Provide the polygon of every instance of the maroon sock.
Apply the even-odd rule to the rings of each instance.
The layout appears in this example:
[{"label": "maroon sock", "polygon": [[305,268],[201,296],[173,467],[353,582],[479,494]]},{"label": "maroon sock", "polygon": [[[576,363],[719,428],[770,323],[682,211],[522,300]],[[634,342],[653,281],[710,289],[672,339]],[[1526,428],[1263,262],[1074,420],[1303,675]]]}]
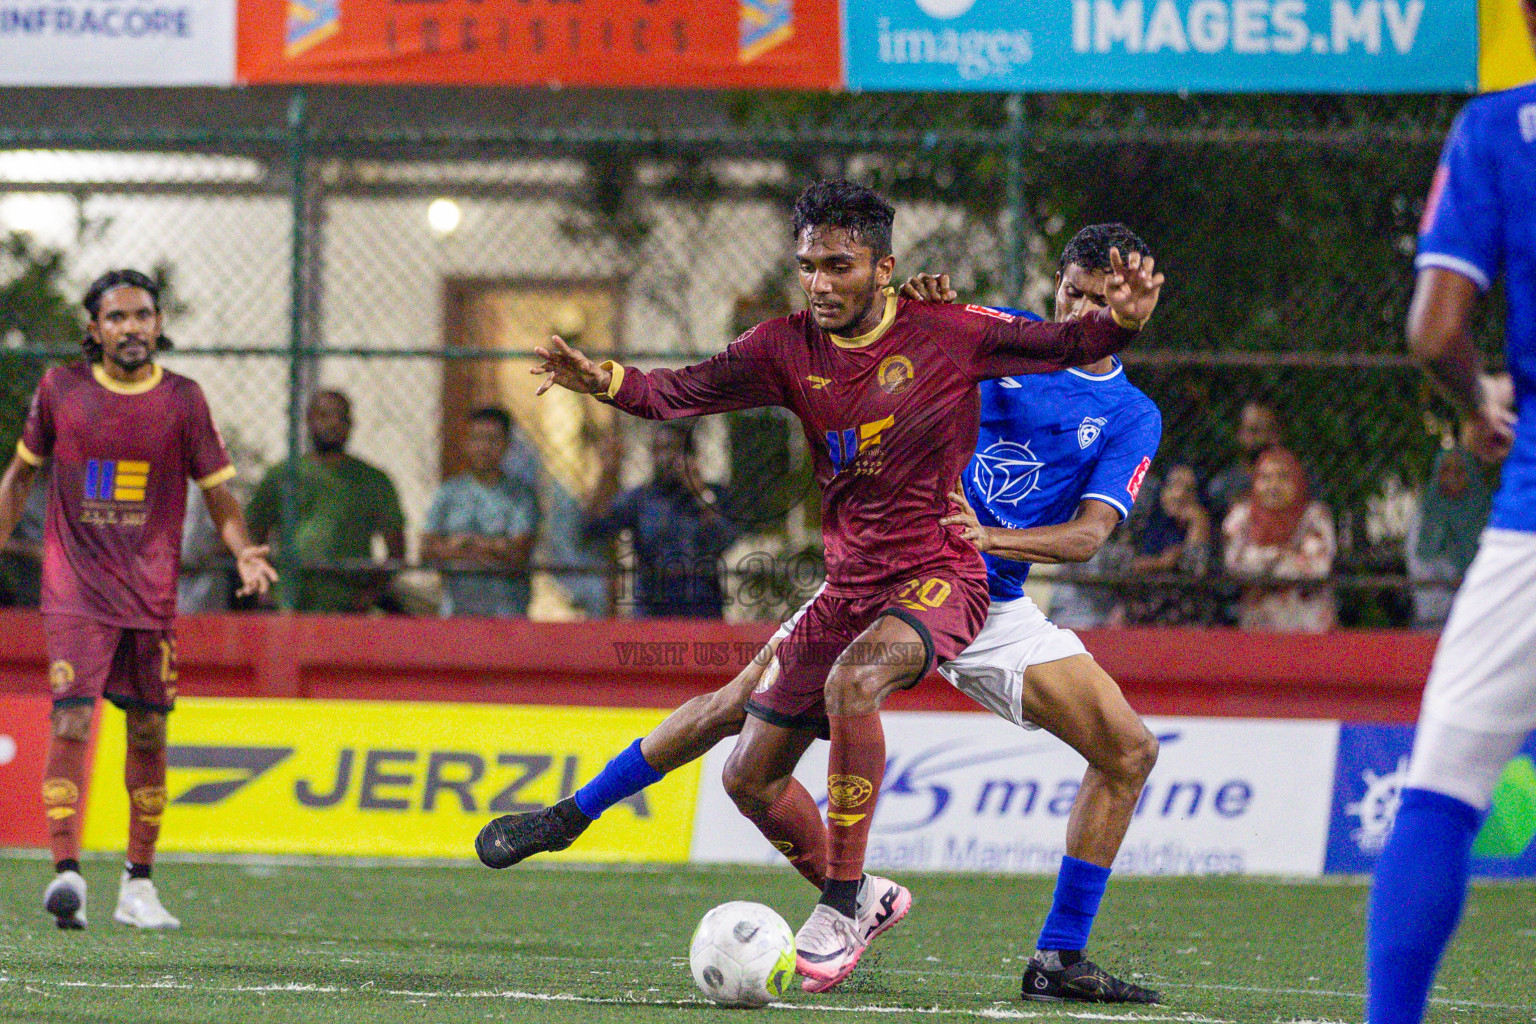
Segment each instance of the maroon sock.
[{"label": "maroon sock", "polygon": [[146,866],[152,864],[166,800],[166,785],[167,751],[165,747],[145,748],[129,745],[125,765],[125,782],[130,801],[127,858],[130,863]]},{"label": "maroon sock", "polygon": [[862,879],[865,851],[885,767],[885,742],[879,712],[830,716],[831,748],[828,770],[828,878],[833,881],[856,882]]},{"label": "maroon sock", "polygon": [[827,832],[818,807],[808,791],[797,781],[791,778],[785,790],[762,814],[750,817],[759,830],[813,886],[820,890],[826,879]]},{"label": "maroon sock", "polygon": [[42,796],[48,823],[50,847],[54,862],[78,859],[80,848],[81,811],[86,785],[86,764],[89,742],[55,736],[50,739],[42,785]]}]

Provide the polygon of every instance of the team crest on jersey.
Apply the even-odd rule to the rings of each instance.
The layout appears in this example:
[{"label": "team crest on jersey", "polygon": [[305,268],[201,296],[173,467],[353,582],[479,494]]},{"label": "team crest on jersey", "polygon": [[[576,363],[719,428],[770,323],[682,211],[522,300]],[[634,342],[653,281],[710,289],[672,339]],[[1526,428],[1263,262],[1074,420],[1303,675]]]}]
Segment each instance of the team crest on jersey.
[{"label": "team crest on jersey", "polygon": [[1077,429],[1077,439],[1081,449],[1087,449],[1100,437],[1102,430],[1107,424],[1107,419],[1100,417],[1085,417]]},{"label": "team crest on jersey", "polygon": [[915,378],[915,369],[909,358],[898,354],[886,357],[880,364],[877,371],[877,378],[882,389],[889,394],[899,394],[910,386]]},{"label": "team crest on jersey", "polygon": [[973,481],[987,502],[1015,505],[1039,488],[1039,474],[1045,463],[1034,456],[1028,445],[1009,441],[997,441],[974,456],[972,467]]}]

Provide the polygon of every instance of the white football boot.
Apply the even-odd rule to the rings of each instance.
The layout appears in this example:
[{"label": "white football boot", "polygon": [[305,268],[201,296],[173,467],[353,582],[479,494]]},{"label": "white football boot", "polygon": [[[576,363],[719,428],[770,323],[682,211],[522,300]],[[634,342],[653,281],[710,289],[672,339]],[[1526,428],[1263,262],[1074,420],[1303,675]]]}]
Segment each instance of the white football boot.
[{"label": "white football boot", "polygon": [[912,896],[908,889],[890,880],[877,876],[865,874],[858,892],[856,922],[861,936],[866,944],[896,925],[906,916],[912,906]]},{"label": "white football boot", "polygon": [[57,874],[45,889],[43,901],[45,911],[54,917],[58,928],[62,930],[83,930],[86,926],[86,882],[78,872],[66,871]]},{"label": "white football boot", "polygon": [[163,908],[151,879],[132,879],[125,871],[121,877],[119,896],[113,919],[122,924],[144,929],[172,930],[180,928],[180,921]]},{"label": "white football boot", "polygon": [[802,987],[806,992],[817,993],[827,991],[842,982],[853,972],[867,945],[857,922],[825,904],[817,904],[812,913],[795,937],[797,954],[796,971],[804,977]]}]

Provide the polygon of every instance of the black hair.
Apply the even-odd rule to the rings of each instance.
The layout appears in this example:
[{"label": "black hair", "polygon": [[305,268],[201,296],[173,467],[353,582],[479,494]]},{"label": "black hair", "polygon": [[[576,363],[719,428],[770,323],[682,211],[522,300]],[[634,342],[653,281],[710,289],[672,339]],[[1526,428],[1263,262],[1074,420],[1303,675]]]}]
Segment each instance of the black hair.
[{"label": "black hair", "polygon": [[[93,322],[98,318],[103,298],[109,292],[121,287],[131,287],[143,290],[150,295],[155,312],[161,312],[160,299],[161,286],[152,278],[138,271],[130,269],[117,269],[101,274],[86,290],[82,304]],[[99,362],[103,359],[102,347],[88,333],[81,343],[88,362]],[[162,334],[156,338],[155,348],[162,351],[174,348],[171,339]]]},{"label": "black hair", "polygon": [[504,408],[489,405],[476,408],[467,417],[469,423],[482,422],[492,422],[500,427],[504,435],[510,437],[512,429],[512,419],[510,415]]},{"label": "black hair", "polygon": [[1112,223],[1091,225],[1083,228],[1070,240],[1062,251],[1059,261],[1058,272],[1073,264],[1090,271],[1107,271],[1111,268],[1110,249],[1117,248],[1123,259],[1133,252],[1145,257],[1153,255],[1149,246],[1123,223]]},{"label": "black hair", "polygon": [[876,261],[891,255],[892,227],[895,215],[894,207],[871,189],[844,179],[814,183],[800,195],[793,208],[792,221],[794,236],[797,243],[806,230],[819,227],[834,227],[846,230],[858,241],[870,247]]}]

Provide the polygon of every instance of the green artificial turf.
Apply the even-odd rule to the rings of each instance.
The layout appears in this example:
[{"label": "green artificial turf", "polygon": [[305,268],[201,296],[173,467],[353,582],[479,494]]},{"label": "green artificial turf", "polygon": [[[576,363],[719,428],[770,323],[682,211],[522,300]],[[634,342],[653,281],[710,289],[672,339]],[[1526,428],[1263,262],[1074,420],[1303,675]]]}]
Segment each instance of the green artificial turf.
[{"label": "green artificial turf", "polygon": [[[873,947],[857,974],[836,993],[815,998],[794,990],[780,1009],[723,1011],[702,1002],[687,973],[686,947],[698,918],[715,903],[744,898],[769,903],[798,928],[814,897],[796,874],[762,869],[594,869],[522,867],[497,873],[474,866],[371,866],[341,862],[299,864],[161,863],[155,874],[164,901],[185,923],[180,933],[140,934],[112,922],[117,865],[87,861],[89,930],[59,933],[39,907],[49,868],[38,859],[0,858],[0,1020],[61,1022],[264,1022],[652,1021],[796,1020],[895,1022],[980,1019],[1226,1022],[1362,1021],[1363,883],[1294,883],[1234,879],[1118,879],[1105,901],[1090,951],[1105,967],[1164,991],[1166,1006],[1135,1009],[1018,1002],[1019,975],[1050,899],[1050,878],[930,875],[903,877],[917,899],[910,918]],[[1460,936],[1441,975],[1431,1020],[1495,1024],[1536,1021],[1536,884],[1491,884],[1474,888]]]}]

